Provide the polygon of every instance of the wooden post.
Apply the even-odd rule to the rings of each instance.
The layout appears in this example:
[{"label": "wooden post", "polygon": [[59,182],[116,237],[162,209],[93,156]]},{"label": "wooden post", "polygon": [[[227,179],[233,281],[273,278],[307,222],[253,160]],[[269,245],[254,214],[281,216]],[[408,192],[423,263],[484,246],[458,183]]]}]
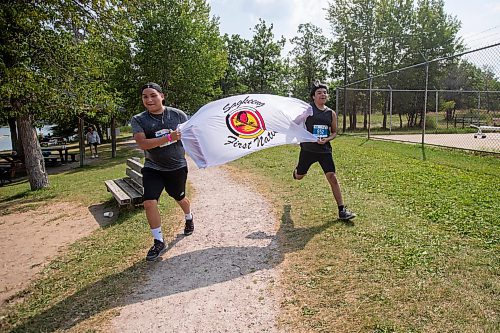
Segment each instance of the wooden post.
[{"label": "wooden post", "polygon": [[116,156],[116,119],[114,115],[113,115],[111,119],[111,134],[112,152],[112,158],[115,158]]},{"label": "wooden post", "polygon": [[84,166],[85,151],[84,134],[84,126],[83,113],[80,113],[78,117],[78,131],[79,143],[80,163],[80,167]]}]

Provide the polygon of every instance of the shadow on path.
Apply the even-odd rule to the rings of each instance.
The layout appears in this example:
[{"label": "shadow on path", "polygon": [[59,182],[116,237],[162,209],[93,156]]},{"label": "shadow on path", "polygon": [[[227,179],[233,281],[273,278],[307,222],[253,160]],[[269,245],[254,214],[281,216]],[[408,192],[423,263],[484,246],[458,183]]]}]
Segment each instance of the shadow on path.
[{"label": "shadow on path", "polygon": [[[291,205],[284,205],[281,220],[280,227],[275,235],[269,235],[263,232],[254,232],[245,237],[252,239],[271,239],[270,243],[264,247],[253,246],[243,247],[214,247],[182,254],[151,264],[142,260],[137,262],[125,270],[107,277],[85,288],[55,304],[45,311],[29,319],[10,332],[49,332],[68,329],[81,322],[105,310],[154,298],[158,298],[212,285],[237,278],[241,276],[261,270],[272,269],[282,262],[286,254],[300,250],[316,235],[339,221],[332,220],[318,226],[307,228],[295,228],[291,215]],[[131,290],[118,287],[128,282],[132,278],[140,275],[144,276],[150,270],[163,270],[165,274],[159,274],[164,282],[162,289],[155,288],[154,293],[148,292],[136,294],[132,297],[124,298]],[[169,249],[185,237],[179,234],[169,246]],[[87,305],[92,302],[92,306]]]}]

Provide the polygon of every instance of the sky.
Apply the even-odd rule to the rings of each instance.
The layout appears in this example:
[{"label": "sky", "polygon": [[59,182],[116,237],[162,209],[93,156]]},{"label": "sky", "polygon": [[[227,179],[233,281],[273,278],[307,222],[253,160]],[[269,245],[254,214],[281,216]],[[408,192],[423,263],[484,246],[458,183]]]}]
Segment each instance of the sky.
[{"label": "sky", "polygon": [[[246,39],[251,39],[253,35],[253,29],[260,18],[264,19],[268,25],[272,23],[275,40],[284,35],[287,40],[285,51],[289,51],[291,46],[289,39],[296,35],[299,23],[311,23],[321,28],[326,36],[331,36],[331,30],[325,18],[329,0],[207,0],[211,7],[212,16],[218,16],[219,20],[221,33],[238,34]],[[474,49],[500,42],[500,0],[445,0],[445,12],[455,17],[463,23],[458,35],[462,37],[469,49]]]}]

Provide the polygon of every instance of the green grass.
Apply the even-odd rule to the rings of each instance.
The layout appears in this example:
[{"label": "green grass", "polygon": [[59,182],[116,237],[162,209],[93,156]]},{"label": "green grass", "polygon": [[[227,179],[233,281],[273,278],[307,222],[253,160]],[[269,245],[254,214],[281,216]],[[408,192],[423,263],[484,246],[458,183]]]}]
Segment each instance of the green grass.
[{"label": "green grass", "polygon": [[[282,146],[261,151],[231,163],[229,168],[245,172],[246,184],[270,199],[281,224],[279,235],[280,249],[285,258],[280,286],[284,292],[280,324],[286,332],[496,332],[500,329],[498,310],[500,306],[499,247],[500,160],[496,157],[402,144],[367,140],[343,136],[333,142],[335,160],[345,201],[358,215],[353,224],[337,222],[337,210],[329,187],[319,167],[315,164],[303,181],[290,179],[299,153],[298,146]],[[139,285],[149,266],[144,263],[144,250],[149,246],[150,238],[143,210],[123,211],[116,222],[71,245],[68,250],[45,268],[39,279],[1,310],[1,332],[90,331],[112,315],[133,287]],[[0,213],[16,212],[60,200],[70,200],[87,205],[103,203],[115,205],[102,181],[123,176],[125,158],[139,154],[119,145],[118,159],[109,159],[109,147],[104,146],[101,164],[50,176],[51,188],[31,193],[26,182],[4,187],[0,192]],[[172,200],[160,200],[162,216],[179,212]],[[166,230],[177,230],[180,226],[166,226]]]},{"label": "green grass", "polygon": [[342,137],[334,141],[334,155],[345,201],[358,215],[353,224],[336,222],[337,210],[328,185],[319,167],[315,165],[303,181],[291,181],[291,172],[298,156],[298,148],[287,146],[262,151],[232,163],[232,167],[250,170],[256,187],[272,201],[287,228],[281,237],[283,251],[288,252],[282,288],[287,291],[283,303],[281,323],[287,332],[494,332],[499,329],[499,244],[500,162],[498,158],[429,148],[422,151],[420,146],[364,140],[351,137]]}]

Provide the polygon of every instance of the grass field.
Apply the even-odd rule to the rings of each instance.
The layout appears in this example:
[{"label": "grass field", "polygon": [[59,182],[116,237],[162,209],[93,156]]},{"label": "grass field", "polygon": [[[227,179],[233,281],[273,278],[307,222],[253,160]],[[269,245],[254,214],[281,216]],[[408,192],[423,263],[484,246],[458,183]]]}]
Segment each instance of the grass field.
[{"label": "grass field", "polygon": [[[420,146],[366,140],[350,137],[340,137],[333,142],[335,159],[346,203],[359,215],[352,224],[337,222],[337,210],[327,183],[318,166],[314,166],[303,181],[293,181],[291,176],[298,154],[298,146],[283,146],[258,152],[229,164],[230,168],[245,174],[245,186],[252,186],[273,203],[280,225],[280,245],[285,257],[281,286],[285,292],[280,323],[287,332],[500,332],[499,310],[500,306],[499,251],[500,162],[499,158],[429,148],[423,152]],[[88,332],[101,325],[113,312],[116,305],[141,279],[148,267],[142,258],[150,240],[142,210],[122,213],[117,222],[72,245],[65,254],[53,261],[44,271],[40,279],[18,296],[19,301],[1,310],[1,332],[35,332],[65,330]],[[117,160],[104,159],[102,164],[51,176],[51,189],[31,193],[26,183],[2,188],[0,192],[0,213],[12,212],[12,203],[29,203],[33,207],[63,198],[88,204],[101,203],[114,204],[103,188],[103,180],[122,176],[124,160],[132,153],[119,145]],[[175,208],[172,200],[161,200],[161,211],[165,215]],[[103,145],[101,156],[110,155]],[[181,226],[166,226],[168,230],[176,230]]]},{"label": "grass field", "polygon": [[291,173],[298,155],[297,147],[282,147],[272,150],[266,150],[234,162],[233,166],[249,170],[258,189],[275,203],[285,230],[281,245],[287,254],[283,286],[286,291],[281,321],[286,331],[303,332],[498,332],[500,328],[498,312],[500,284],[499,276],[500,184],[500,159],[435,149],[426,149],[424,154],[419,146],[371,141],[342,137],[334,142],[334,155],[346,203],[359,214],[352,225],[336,221],[337,211],[330,190],[319,167],[315,166],[303,181],[291,181]]}]

